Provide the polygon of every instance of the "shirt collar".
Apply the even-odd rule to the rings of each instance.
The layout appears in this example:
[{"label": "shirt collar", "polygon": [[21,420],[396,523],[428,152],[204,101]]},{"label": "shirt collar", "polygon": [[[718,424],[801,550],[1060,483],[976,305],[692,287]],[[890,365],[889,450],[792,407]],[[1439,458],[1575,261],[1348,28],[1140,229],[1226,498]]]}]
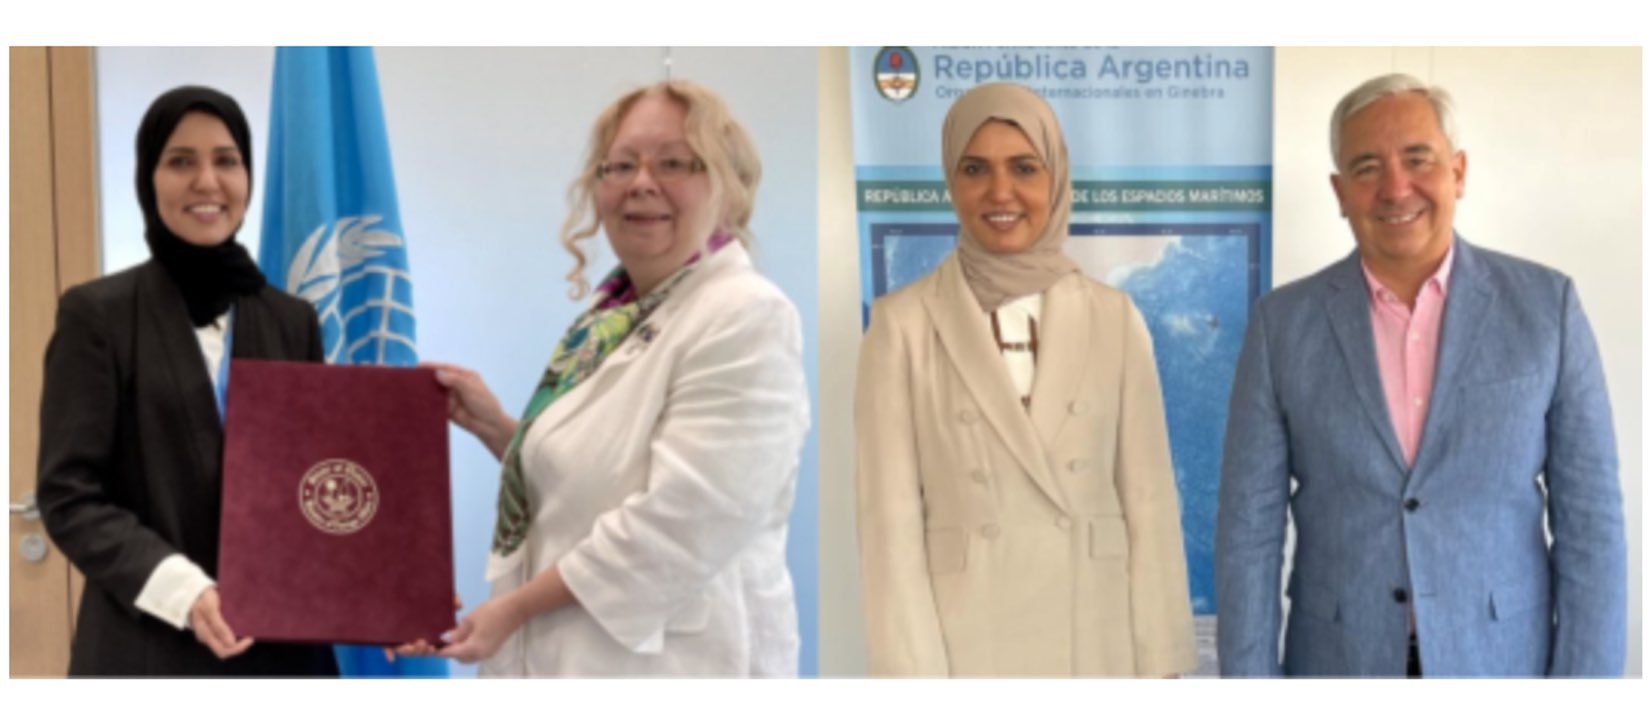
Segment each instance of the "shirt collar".
[{"label": "shirt collar", "polygon": [[[1428,286],[1435,286],[1441,296],[1447,296],[1450,277],[1453,265],[1454,254],[1456,250],[1455,245],[1452,239],[1449,250],[1437,269],[1426,281],[1423,285],[1423,290]],[[1372,301],[1377,302],[1381,301],[1381,292],[1390,292],[1387,287],[1378,280],[1360,256],[1359,264],[1367,283],[1368,292]]]}]

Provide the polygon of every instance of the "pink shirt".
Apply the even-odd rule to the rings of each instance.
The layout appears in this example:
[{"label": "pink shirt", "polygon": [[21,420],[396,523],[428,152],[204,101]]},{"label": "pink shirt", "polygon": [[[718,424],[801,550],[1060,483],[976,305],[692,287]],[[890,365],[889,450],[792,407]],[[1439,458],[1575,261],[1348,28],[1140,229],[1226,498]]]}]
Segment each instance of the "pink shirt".
[{"label": "pink shirt", "polygon": [[1366,265],[1362,267],[1370,292],[1370,309],[1378,367],[1392,425],[1408,465],[1413,465],[1430,402],[1437,359],[1438,345],[1454,250],[1453,245],[1438,269],[1422,286],[1418,293],[1413,310],[1377,280]]}]

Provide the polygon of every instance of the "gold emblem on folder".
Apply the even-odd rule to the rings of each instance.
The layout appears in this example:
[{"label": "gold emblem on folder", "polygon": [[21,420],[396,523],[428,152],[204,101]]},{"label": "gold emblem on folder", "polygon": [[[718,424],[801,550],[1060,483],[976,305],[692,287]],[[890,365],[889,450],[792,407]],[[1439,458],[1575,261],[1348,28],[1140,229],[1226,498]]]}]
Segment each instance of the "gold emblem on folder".
[{"label": "gold emblem on folder", "polygon": [[299,489],[299,506],[308,521],[317,528],[329,534],[344,535],[355,533],[368,525],[377,511],[379,503],[379,491],[369,472],[357,463],[346,459],[329,459],[313,465],[302,478]]}]

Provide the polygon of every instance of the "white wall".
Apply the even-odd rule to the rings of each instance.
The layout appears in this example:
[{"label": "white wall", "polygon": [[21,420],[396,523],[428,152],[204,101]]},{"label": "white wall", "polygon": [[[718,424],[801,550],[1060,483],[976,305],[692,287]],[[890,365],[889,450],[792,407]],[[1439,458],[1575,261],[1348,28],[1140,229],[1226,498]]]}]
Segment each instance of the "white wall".
[{"label": "white wall", "polygon": [[[1629,568],[1628,675],[1642,675],[1642,500],[1641,58],[1639,49],[1279,48],[1275,60],[1273,283],[1278,286],[1320,269],[1350,252],[1354,243],[1329,186],[1328,116],[1340,97],[1366,78],[1401,70],[1446,87],[1457,99],[1460,135],[1469,159],[1466,196],[1457,207],[1456,228],[1470,241],[1556,267],[1574,278],[1599,341],[1612,402],[1628,526]],[[865,670],[853,517],[852,408],[853,366],[859,342],[857,246],[854,237],[851,164],[830,159],[851,159],[846,51],[821,50],[820,129],[821,339],[829,357],[821,368],[820,445],[828,452],[821,470],[821,631],[828,633],[821,650],[822,675],[861,675]]]},{"label": "white wall", "polygon": [[[467,365],[483,373],[507,410],[521,410],[561,333],[582,305],[568,300],[563,276],[572,264],[557,236],[566,212],[564,194],[581,161],[591,124],[604,105],[635,86],[663,79],[666,50],[659,48],[543,49],[381,48],[375,53],[415,291],[421,357]],[[757,265],[795,301],[803,317],[806,367],[811,388],[816,374],[816,122],[814,49],[691,49],[672,50],[672,76],[696,80],[718,91],[754,137],[764,168],[752,224]],[[115,271],[148,258],[133,183],[133,140],[142,113],[157,94],[184,82],[214,86],[237,98],[248,116],[254,141],[254,193],[240,239],[256,256],[273,63],[271,48],[103,48],[96,51],[104,270]],[[464,602],[472,608],[487,597],[482,575],[496,500],[498,465],[468,434],[452,429],[456,580]],[[789,553],[803,627],[802,672],[813,673],[816,660],[816,446],[810,433],[801,468]],[[586,273],[594,283],[614,262],[600,238],[586,242],[594,256]]]}]

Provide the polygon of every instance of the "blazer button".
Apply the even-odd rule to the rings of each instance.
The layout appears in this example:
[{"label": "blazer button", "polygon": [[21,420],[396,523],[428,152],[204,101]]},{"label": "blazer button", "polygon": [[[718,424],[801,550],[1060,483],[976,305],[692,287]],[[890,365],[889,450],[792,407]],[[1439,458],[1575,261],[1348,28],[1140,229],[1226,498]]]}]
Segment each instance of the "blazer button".
[{"label": "blazer button", "polygon": [[1074,522],[1068,517],[1062,516],[1057,519],[1056,524],[1060,529],[1070,529]]},{"label": "blazer button", "polygon": [[1080,473],[1088,469],[1089,465],[1089,460],[1085,458],[1072,459],[1068,464],[1068,469],[1074,473]]},{"label": "blazer button", "polygon": [[979,415],[975,410],[962,410],[957,416],[959,421],[965,424],[973,424],[979,419]]},{"label": "blazer button", "polygon": [[1410,498],[1405,501],[1403,505],[1406,511],[1413,512],[1417,510],[1421,505],[1418,499]]},{"label": "blazer button", "polygon": [[980,527],[980,535],[984,538],[989,540],[997,538],[1000,533],[1000,528],[995,524],[986,524]]},{"label": "blazer button", "polygon": [[1083,401],[1074,401],[1067,407],[1071,415],[1081,415],[1087,412],[1088,408],[1088,404]]},{"label": "blazer button", "polygon": [[1406,590],[1400,587],[1393,590],[1392,594],[1394,601],[1400,604],[1408,603],[1408,594]]},{"label": "blazer button", "polygon": [[981,484],[986,484],[989,480],[989,475],[982,469],[977,469],[973,471],[971,476],[974,482]]}]

